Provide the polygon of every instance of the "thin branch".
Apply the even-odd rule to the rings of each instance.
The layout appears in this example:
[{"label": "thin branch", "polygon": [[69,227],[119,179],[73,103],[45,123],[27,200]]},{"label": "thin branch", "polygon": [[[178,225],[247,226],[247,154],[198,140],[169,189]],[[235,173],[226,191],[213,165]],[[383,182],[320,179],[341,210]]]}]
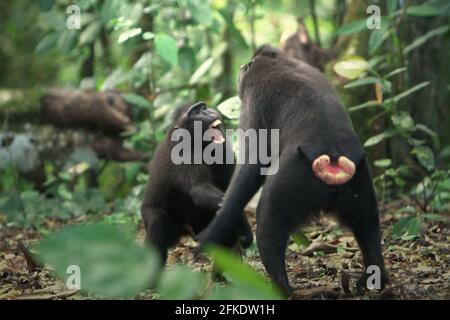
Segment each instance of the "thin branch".
[{"label": "thin branch", "polygon": [[315,37],[317,45],[322,48],[321,43],[320,35],[319,31],[317,17],[315,4],[315,0],[309,0],[309,7],[311,16],[313,20],[314,30]]}]

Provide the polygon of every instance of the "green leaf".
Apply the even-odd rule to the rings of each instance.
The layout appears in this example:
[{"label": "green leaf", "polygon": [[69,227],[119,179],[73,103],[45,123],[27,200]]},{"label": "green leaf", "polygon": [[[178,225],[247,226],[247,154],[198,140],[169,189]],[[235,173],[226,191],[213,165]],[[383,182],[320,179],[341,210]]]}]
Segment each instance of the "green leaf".
[{"label": "green leaf", "polygon": [[206,275],[202,272],[198,272],[186,267],[177,267],[174,269],[165,271],[162,276],[158,286],[158,291],[162,299],[177,300],[198,299],[205,288],[206,282]]},{"label": "green leaf", "polygon": [[35,49],[35,52],[38,53],[46,51],[50,49],[57,43],[59,36],[59,34],[55,33],[50,33],[41,40],[38,44]]},{"label": "green leaf", "polygon": [[432,221],[443,222],[447,222],[450,220],[446,217],[438,214],[427,213],[429,214],[422,214],[421,216],[426,219]]},{"label": "green leaf", "polygon": [[66,54],[70,52],[76,46],[78,39],[78,34],[72,30],[68,30],[63,32],[62,32],[57,42],[57,45],[61,53]]},{"label": "green leaf", "polygon": [[392,235],[396,238],[401,238],[405,240],[412,240],[420,235],[421,225],[421,220],[419,217],[411,216],[400,219],[397,223],[393,225],[392,230]]},{"label": "green leaf", "polygon": [[341,76],[351,80],[355,79],[368,69],[369,65],[367,61],[363,58],[358,56],[352,56],[338,62],[334,65],[334,69],[337,74]]},{"label": "green leaf", "polygon": [[187,6],[193,17],[195,21],[199,23],[207,26],[211,25],[212,21],[212,11],[208,1],[200,0],[188,0]]},{"label": "green leaf", "polygon": [[118,43],[122,43],[142,33],[142,29],[140,28],[134,28],[130,29],[125,31],[126,32],[121,33],[118,39]]},{"label": "green leaf", "polygon": [[408,69],[405,67],[400,67],[402,68],[398,68],[392,71],[385,76],[384,75],[384,79],[387,79],[391,77],[400,73],[402,73],[406,71]]},{"label": "green leaf", "polygon": [[95,21],[91,22],[81,34],[80,37],[79,44],[82,45],[88,44],[94,42],[96,38],[100,31],[101,25],[100,21],[94,20]]},{"label": "green leaf", "polygon": [[428,4],[423,4],[421,5],[417,5],[411,6],[407,8],[407,13],[408,15],[424,17],[437,16],[441,15],[440,14],[440,10],[436,7],[432,6]]},{"label": "green leaf", "polygon": [[445,158],[450,158],[450,145],[445,147],[441,150],[440,154],[440,157]]},{"label": "green leaf", "polygon": [[44,11],[49,11],[53,6],[55,1],[53,0],[38,0],[37,2],[40,9]]},{"label": "green leaf", "polygon": [[196,56],[195,52],[192,47],[188,46],[185,46],[179,49],[179,61],[180,67],[184,70],[185,70],[191,74],[193,72],[196,65]]},{"label": "green leaf", "polygon": [[367,30],[367,23],[366,19],[362,19],[360,20],[354,21],[340,27],[335,33],[337,35],[348,35],[363,31],[363,30]]},{"label": "green leaf", "polygon": [[358,79],[356,80],[348,83],[343,87],[346,89],[357,87],[365,85],[374,84],[380,81],[379,80],[379,79],[375,77],[367,77],[365,78]]},{"label": "green leaf", "polygon": [[145,40],[150,40],[154,38],[155,37],[154,33],[150,32],[145,32],[142,34],[142,38]]},{"label": "green leaf", "polygon": [[116,17],[120,9],[120,5],[121,5],[120,1],[114,0],[110,0],[108,1],[104,1],[101,8],[100,13],[100,17],[103,24],[105,24],[109,23],[112,19]]},{"label": "green leaf", "polygon": [[105,79],[101,87],[102,91],[115,88],[118,85],[128,80],[130,76],[130,74],[123,71],[119,69],[116,69]]},{"label": "green leaf", "polygon": [[397,103],[397,102],[415,92],[422,89],[427,86],[428,86],[430,82],[429,81],[425,81],[393,97],[386,100],[385,100],[383,104]]},{"label": "green leaf", "polygon": [[272,298],[268,297],[265,293],[254,289],[253,287],[244,285],[237,284],[233,284],[230,286],[224,287],[216,285],[212,291],[209,295],[207,295],[206,299],[211,300],[266,300],[270,299],[271,300],[277,298]]},{"label": "green leaf", "polygon": [[394,13],[397,7],[397,1],[399,0],[387,0],[387,6],[388,12],[390,15]]},{"label": "green leaf", "polygon": [[307,237],[302,231],[298,231],[292,234],[291,235],[291,236],[296,244],[300,247],[305,247],[305,248],[309,246],[311,242]]},{"label": "green leaf", "polygon": [[69,266],[74,265],[80,268],[81,291],[104,297],[130,297],[145,289],[159,276],[160,268],[160,259],[156,251],[150,247],[146,248],[139,246],[135,243],[134,237],[118,227],[104,224],[89,224],[70,227],[56,233],[40,242],[37,249],[38,255],[42,262],[49,264],[60,278],[65,281],[71,275],[66,272]]},{"label": "green leaf", "polygon": [[197,69],[191,77],[188,83],[192,85],[198,83],[201,78],[209,71],[213,64],[214,60],[212,57],[204,61]]},{"label": "green leaf", "polygon": [[237,257],[224,248],[211,245],[207,247],[207,254],[212,257],[218,269],[223,272],[239,285],[250,287],[264,295],[266,299],[276,299],[280,297],[278,290],[276,289],[258,273],[245,264]]},{"label": "green leaf", "polygon": [[158,53],[161,57],[163,59],[173,65],[176,65],[178,62],[178,50],[175,39],[167,34],[160,33],[155,36],[155,46]]},{"label": "green leaf", "polygon": [[217,108],[224,116],[230,119],[239,119],[241,106],[241,102],[238,96],[234,96],[234,97],[229,98],[218,105]]},{"label": "green leaf", "polygon": [[394,125],[398,128],[404,130],[409,130],[413,129],[414,125],[414,122],[411,116],[406,112],[398,112],[398,113],[391,116],[391,119]]},{"label": "green leaf", "polygon": [[232,10],[228,8],[224,9],[219,10],[219,12],[222,16],[226,22],[228,31],[229,31],[231,35],[234,42],[241,48],[245,48],[245,49],[249,47],[247,43],[240,30],[235,26],[234,21],[234,10]]},{"label": "green leaf", "polygon": [[435,159],[433,151],[429,147],[425,146],[416,146],[412,151],[411,153],[416,155],[417,159],[423,167],[429,171],[433,170],[435,166]]},{"label": "green leaf", "polygon": [[395,130],[387,130],[377,135],[373,136],[367,140],[364,144],[364,147],[370,147],[375,145],[379,143],[385,139],[393,136],[397,133],[396,132]]},{"label": "green leaf", "polygon": [[369,54],[372,56],[381,45],[389,36],[391,32],[391,30],[380,29],[376,29],[371,31],[371,34],[369,40]]},{"label": "green leaf", "polygon": [[352,112],[367,108],[380,106],[380,104],[376,101],[369,101],[362,104],[355,106],[349,108],[349,111]]},{"label": "green leaf", "polygon": [[440,147],[440,142],[439,135],[435,132],[426,126],[422,124],[418,124],[415,126],[415,130],[418,130],[423,132],[428,135],[432,138],[433,146],[437,149],[441,148]]},{"label": "green leaf", "polygon": [[384,168],[390,167],[392,164],[392,163],[391,159],[385,158],[386,159],[382,159],[374,161],[374,165],[377,167]]},{"label": "green leaf", "polygon": [[140,95],[132,93],[125,93],[127,94],[122,94],[122,98],[127,102],[137,106],[141,107],[145,109],[148,109],[152,107],[152,105],[147,99]]},{"label": "green leaf", "polygon": [[436,36],[438,36],[442,35],[447,32],[450,28],[450,26],[446,25],[434,29],[419,37],[414,40],[411,44],[404,48],[403,53],[406,54],[415,49],[419,47],[425,43],[430,39]]}]

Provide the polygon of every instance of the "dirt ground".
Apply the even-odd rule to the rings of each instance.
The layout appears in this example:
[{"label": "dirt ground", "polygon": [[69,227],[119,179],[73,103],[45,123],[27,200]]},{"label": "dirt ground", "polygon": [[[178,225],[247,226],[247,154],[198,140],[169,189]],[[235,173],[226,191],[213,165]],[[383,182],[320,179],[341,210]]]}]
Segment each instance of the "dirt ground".
[{"label": "dirt ground", "polygon": [[[353,238],[347,230],[340,228],[330,219],[323,217],[309,224],[303,231],[312,244],[307,248],[300,247],[292,241],[288,248],[287,257],[288,272],[291,283],[297,290],[293,299],[450,299],[450,222],[424,222],[421,237],[411,241],[405,241],[393,238],[390,233],[391,227],[398,219],[391,213],[394,209],[405,205],[401,200],[384,211],[382,218],[383,246],[386,265],[392,284],[382,292],[355,294],[355,282],[362,270],[361,255]],[[42,236],[36,232],[17,228],[1,227],[0,232],[0,299],[87,299],[75,291],[66,289],[62,282],[58,280],[48,271],[30,272],[20,243],[31,243]],[[186,264],[198,270],[210,270],[210,263],[193,260],[193,252],[196,245],[191,239],[187,238],[169,253],[168,266],[176,264]],[[254,245],[247,252],[244,260],[257,270],[264,273],[264,269]],[[138,299],[152,298],[153,293],[149,291],[139,295]],[[255,224],[254,213],[249,213],[250,221]],[[142,229],[138,238],[144,237]]]}]

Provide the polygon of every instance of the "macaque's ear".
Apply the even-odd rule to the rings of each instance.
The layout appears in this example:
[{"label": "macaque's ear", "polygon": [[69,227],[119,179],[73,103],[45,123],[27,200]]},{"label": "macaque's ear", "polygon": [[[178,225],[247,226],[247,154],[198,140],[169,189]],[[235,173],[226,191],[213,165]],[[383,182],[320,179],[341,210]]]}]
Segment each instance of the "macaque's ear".
[{"label": "macaque's ear", "polygon": [[299,40],[302,45],[306,45],[310,43],[310,38],[303,20],[304,19],[300,18],[298,20],[298,30],[297,35]]},{"label": "macaque's ear", "polygon": [[197,103],[193,105],[188,109],[187,113],[187,117],[190,118],[195,114],[208,107],[207,106],[204,102],[197,102]]}]

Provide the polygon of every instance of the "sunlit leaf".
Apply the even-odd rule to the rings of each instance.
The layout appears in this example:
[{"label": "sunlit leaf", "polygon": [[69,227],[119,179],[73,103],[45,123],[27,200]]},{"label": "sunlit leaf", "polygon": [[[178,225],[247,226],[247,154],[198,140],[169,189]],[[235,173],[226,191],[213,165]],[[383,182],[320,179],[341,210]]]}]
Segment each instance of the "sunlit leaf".
[{"label": "sunlit leaf", "polygon": [[414,126],[414,122],[411,116],[406,112],[398,112],[398,113],[391,116],[391,119],[393,123],[397,128],[405,130],[411,130]]},{"label": "sunlit leaf", "polygon": [[405,72],[408,69],[405,67],[400,67],[402,68],[398,68],[394,70],[387,74],[384,78],[386,79],[398,74],[401,73]]},{"label": "sunlit leaf", "polygon": [[364,147],[368,147],[373,146],[379,143],[385,139],[393,136],[397,133],[396,132],[395,130],[388,130],[381,133],[370,138],[364,143]]},{"label": "sunlit leaf", "polygon": [[385,158],[387,159],[382,159],[374,161],[374,165],[381,168],[385,168],[390,167],[392,163],[391,159],[389,159]]},{"label": "sunlit leaf", "polygon": [[80,37],[79,44],[82,45],[88,44],[93,42],[96,38],[100,31],[101,25],[100,21],[94,20],[95,21],[91,22],[81,34]]},{"label": "sunlit leaf", "polygon": [[198,83],[203,76],[209,71],[213,64],[214,60],[212,57],[204,61],[197,69],[191,77],[189,82],[190,84],[194,84]]},{"label": "sunlit leaf", "polygon": [[223,115],[230,119],[238,119],[240,115],[241,102],[238,96],[234,96],[234,97],[229,98],[218,105],[217,108]]},{"label": "sunlit leaf", "polygon": [[380,106],[380,105],[377,101],[373,100],[372,100],[359,105],[355,106],[349,108],[349,111],[352,112],[364,109],[369,108]]},{"label": "sunlit leaf", "polygon": [[208,26],[211,25],[212,21],[212,11],[208,1],[200,0],[188,0],[187,5],[187,6],[193,17],[198,23],[203,24]]},{"label": "sunlit leaf", "polygon": [[142,30],[141,28],[133,28],[131,29],[124,31],[126,32],[121,33],[118,39],[118,43],[122,43],[140,34],[141,34]]},{"label": "sunlit leaf", "polygon": [[348,79],[355,79],[368,69],[369,65],[367,61],[364,58],[356,56],[352,56],[338,62],[334,65],[334,69],[337,74]]},{"label": "sunlit leaf", "polygon": [[346,89],[362,86],[372,84],[379,82],[379,79],[375,77],[365,77],[367,78],[363,78],[355,80],[344,85],[345,90]]}]

